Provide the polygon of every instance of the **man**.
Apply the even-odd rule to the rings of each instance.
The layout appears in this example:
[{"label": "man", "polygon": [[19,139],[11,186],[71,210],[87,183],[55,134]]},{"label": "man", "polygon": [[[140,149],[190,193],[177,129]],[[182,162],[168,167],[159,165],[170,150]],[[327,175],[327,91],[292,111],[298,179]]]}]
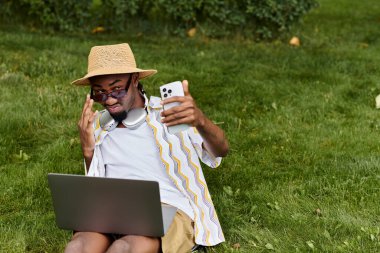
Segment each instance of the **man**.
[{"label": "man", "polygon": [[[172,97],[163,101],[156,97],[147,98],[139,80],[154,74],[157,70],[144,70],[137,68],[133,54],[128,44],[123,44],[92,47],[88,60],[88,73],[84,77],[74,81],[73,85],[91,85],[91,95],[87,96],[79,123],[80,139],[86,167],[86,175],[91,176],[112,177],[159,181],[161,202],[177,207],[178,211],[164,238],[155,238],[131,235],[112,235],[90,232],[76,232],[66,248],[65,252],[168,252],[177,253],[190,251],[194,245],[212,246],[224,241],[224,237],[201,169],[199,159],[211,167],[217,167],[228,151],[228,144],[223,131],[209,120],[196,105],[189,92],[187,81],[182,81],[185,97]],[[169,133],[167,127],[179,124],[187,124],[191,126],[188,130],[174,134]],[[100,112],[94,112],[92,108],[94,100],[106,108]],[[163,104],[180,101],[180,105],[163,111]],[[137,118],[143,118],[138,122],[131,123],[132,112],[140,114]]]}]

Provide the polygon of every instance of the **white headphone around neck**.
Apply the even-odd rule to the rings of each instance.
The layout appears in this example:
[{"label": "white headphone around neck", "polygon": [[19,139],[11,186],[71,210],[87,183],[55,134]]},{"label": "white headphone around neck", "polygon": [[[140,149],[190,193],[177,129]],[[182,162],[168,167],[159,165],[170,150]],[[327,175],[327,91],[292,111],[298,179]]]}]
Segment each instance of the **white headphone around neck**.
[{"label": "white headphone around neck", "polygon": [[[135,108],[128,111],[127,116],[122,122],[122,124],[126,127],[130,129],[135,129],[137,128],[145,121],[147,114],[146,110],[143,108]],[[99,121],[102,129],[107,131],[111,131],[115,129],[119,123],[119,122],[115,121],[108,111],[106,109],[101,115]]]}]

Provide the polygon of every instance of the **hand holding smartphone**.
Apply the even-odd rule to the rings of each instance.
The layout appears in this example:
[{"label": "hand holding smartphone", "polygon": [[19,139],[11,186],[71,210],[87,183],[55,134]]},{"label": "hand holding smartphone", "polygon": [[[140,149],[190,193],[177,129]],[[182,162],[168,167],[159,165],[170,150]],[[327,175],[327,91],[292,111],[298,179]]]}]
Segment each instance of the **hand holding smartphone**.
[{"label": "hand holding smartphone", "polygon": [[[184,96],[184,92],[182,84],[179,80],[175,82],[169,83],[161,86],[160,88],[160,92],[162,100],[164,100],[171,97],[180,96]],[[186,124],[180,124],[176,125],[170,126],[168,128],[169,133],[173,134],[176,133],[183,131],[189,128],[190,126]],[[180,106],[180,102],[171,102],[173,103],[164,104],[164,110],[167,110],[176,106]]]}]

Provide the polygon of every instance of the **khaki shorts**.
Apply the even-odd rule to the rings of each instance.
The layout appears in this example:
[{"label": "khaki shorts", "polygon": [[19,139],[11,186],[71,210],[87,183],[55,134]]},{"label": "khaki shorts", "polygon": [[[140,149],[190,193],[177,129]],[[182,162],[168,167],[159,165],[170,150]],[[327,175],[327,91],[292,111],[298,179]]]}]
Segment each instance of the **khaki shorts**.
[{"label": "khaki shorts", "polygon": [[195,244],[194,229],[194,223],[189,216],[180,210],[178,210],[166,234],[161,239],[161,247],[163,253],[186,253],[191,252],[191,250]]}]

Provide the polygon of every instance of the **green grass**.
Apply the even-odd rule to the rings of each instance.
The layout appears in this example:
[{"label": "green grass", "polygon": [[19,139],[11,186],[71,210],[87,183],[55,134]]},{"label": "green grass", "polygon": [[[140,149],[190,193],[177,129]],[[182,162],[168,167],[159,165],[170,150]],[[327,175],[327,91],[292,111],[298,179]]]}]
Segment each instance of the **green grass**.
[{"label": "green grass", "polygon": [[[217,170],[204,169],[227,241],[208,252],[380,252],[380,204],[379,142],[380,126],[379,111],[375,109],[374,99],[380,92],[380,5],[377,0],[358,1],[338,0],[332,1],[322,0],[319,9],[312,12],[288,36],[271,43],[256,43],[239,39],[231,40],[183,39],[130,34],[73,37],[45,35],[19,28],[1,27],[0,34],[0,133],[0,252],[61,252],[70,237],[70,232],[56,228],[46,176],[48,172],[83,174],[81,151],[76,126],[87,89],[72,87],[69,82],[85,74],[88,50],[92,45],[130,42],[140,67],[159,69],[159,74],[143,82],[149,94],[158,95],[158,87],[164,83],[185,78],[189,80],[191,93],[205,113],[225,130],[232,150]],[[302,44],[299,48],[290,47],[287,42],[291,35],[299,36]]]}]

